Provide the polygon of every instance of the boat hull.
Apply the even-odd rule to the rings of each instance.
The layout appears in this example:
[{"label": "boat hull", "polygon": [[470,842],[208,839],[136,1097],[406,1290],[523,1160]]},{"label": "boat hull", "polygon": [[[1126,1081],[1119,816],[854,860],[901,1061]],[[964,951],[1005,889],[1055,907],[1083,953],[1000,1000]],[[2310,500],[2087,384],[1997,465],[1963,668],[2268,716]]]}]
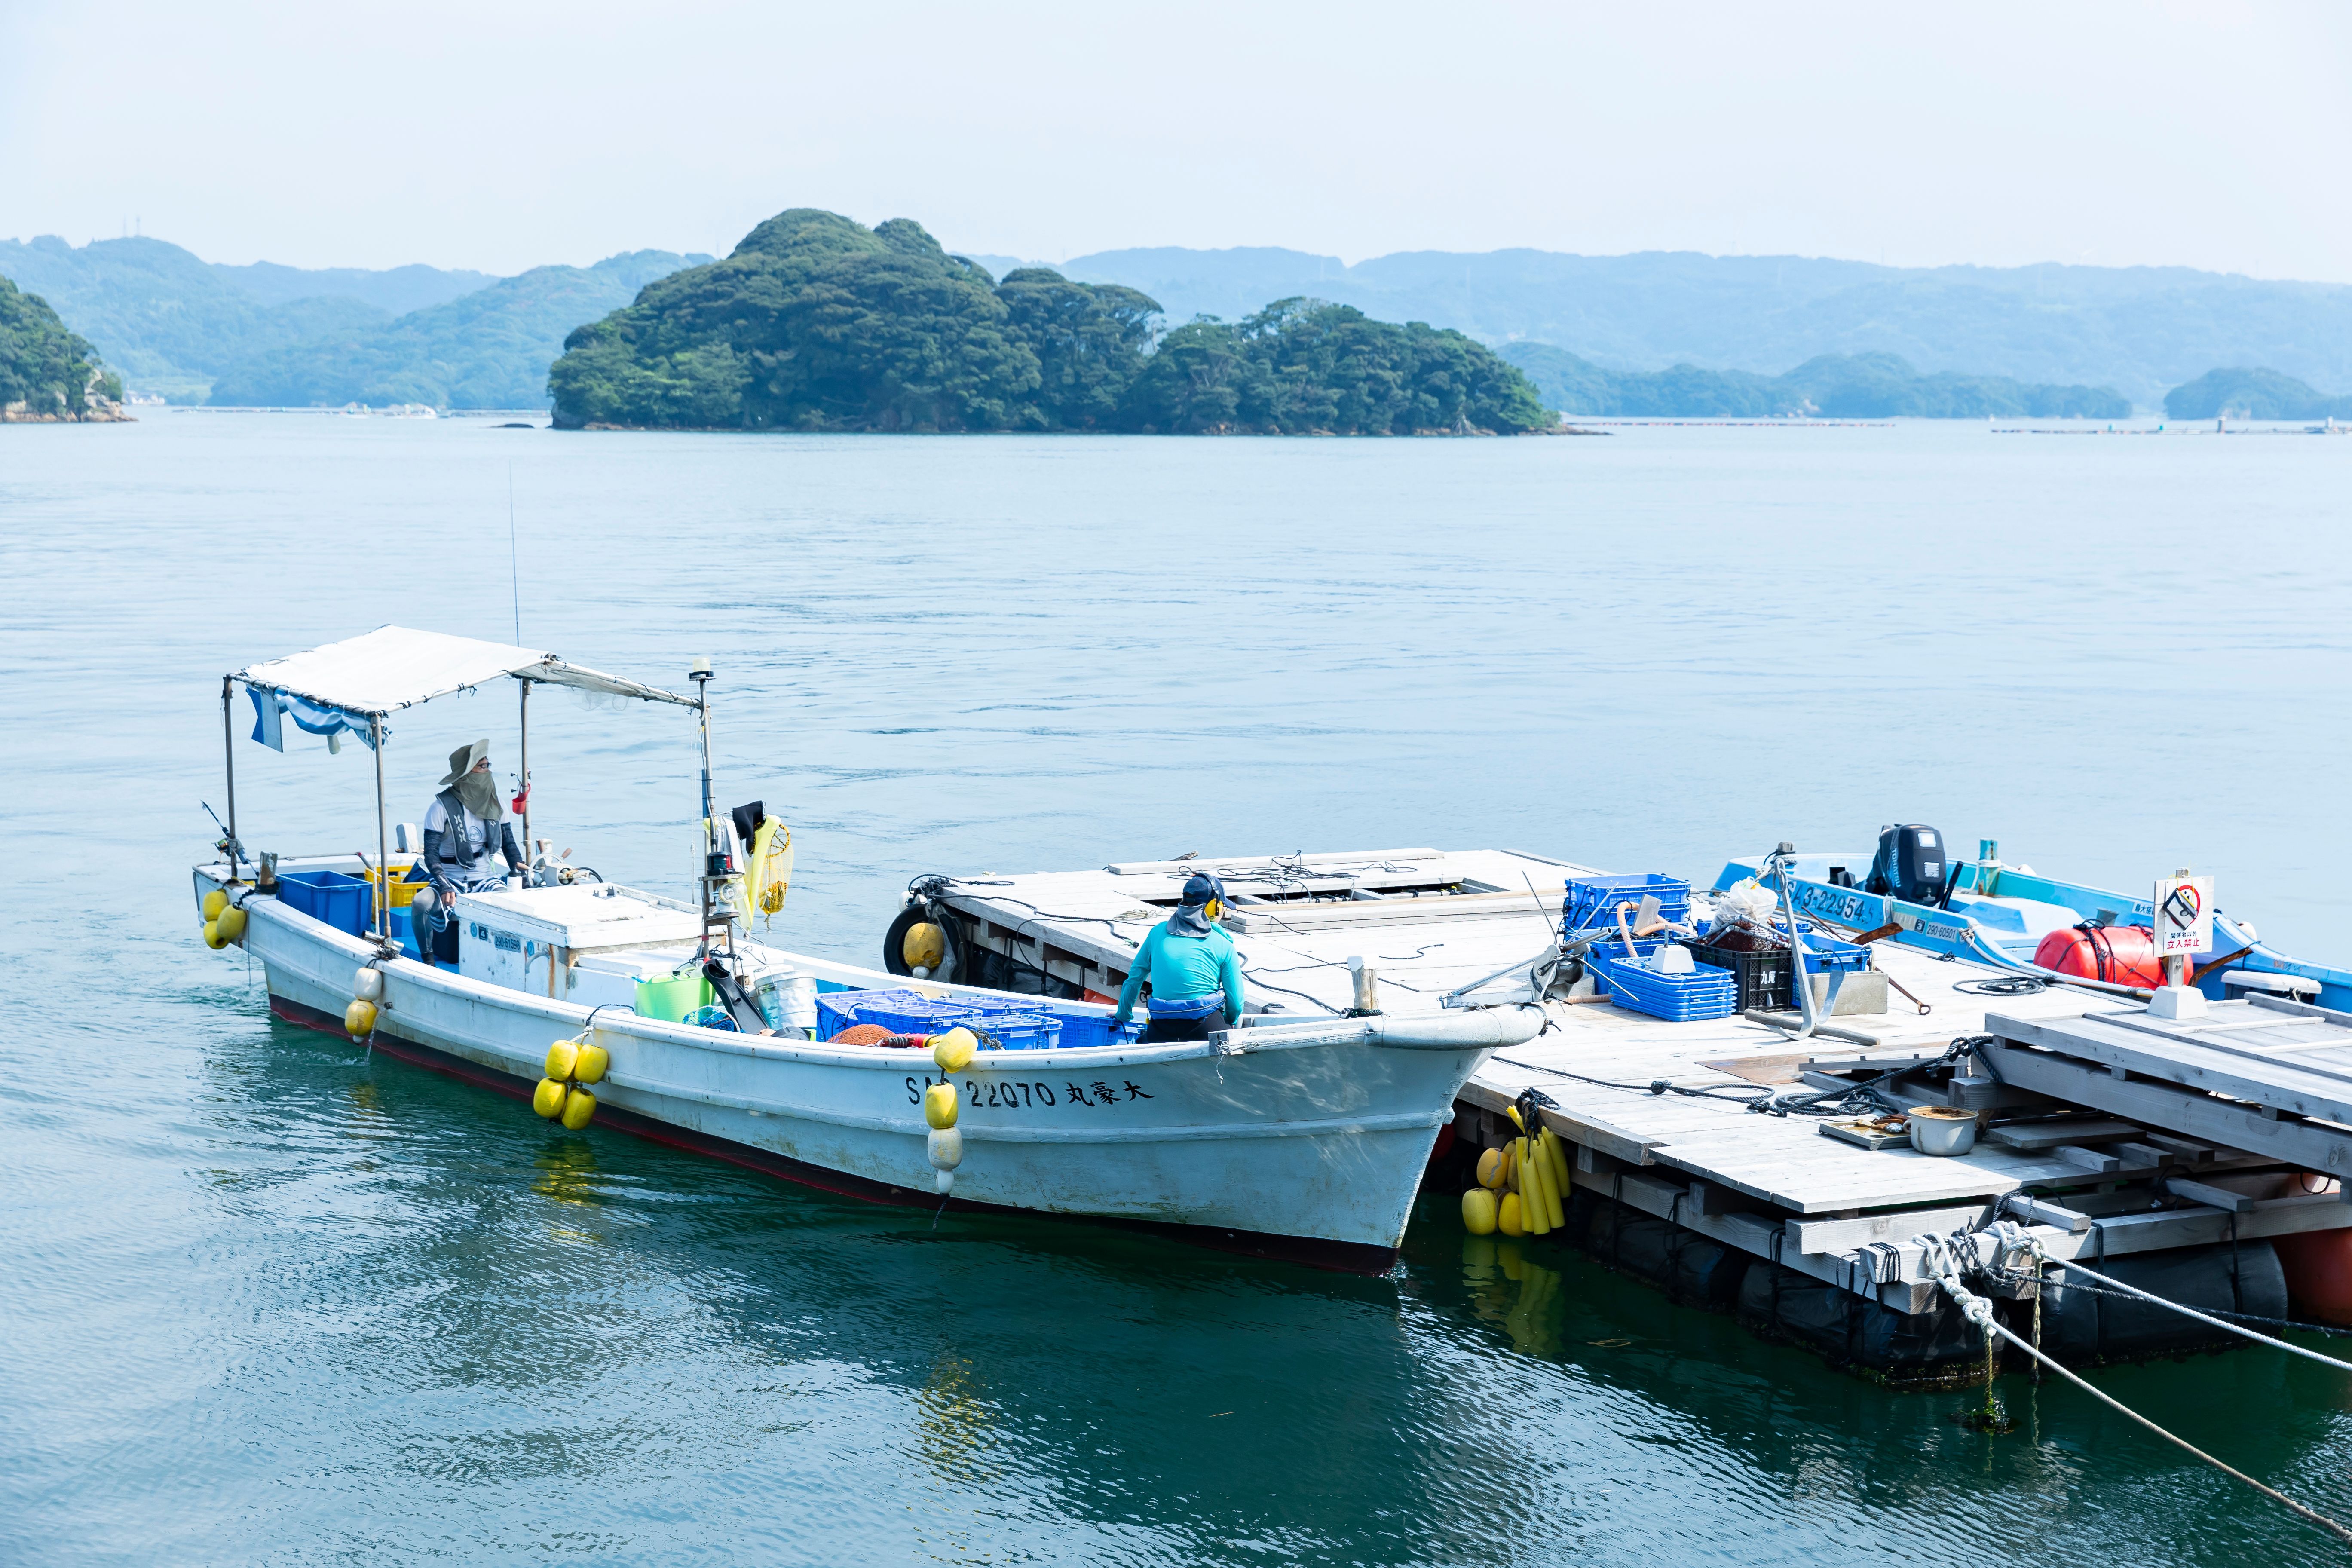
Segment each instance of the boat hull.
[{"label": "boat hull", "polygon": [[[1362,1037],[1320,1038],[1297,1027],[1236,1033],[1223,1050],[1206,1043],[981,1053],[955,1081],[965,1147],[948,1206],[1077,1216],[1171,1232],[1205,1245],[1372,1274],[1391,1268],[1432,1146],[1463,1082],[1493,1045],[1394,1046]],[[590,1030],[612,1055],[596,1121],[832,1192],[880,1202],[939,1205],[921,1104],[924,1089],[944,1078],[925,1054],[793,1042],[691,1027],[511,992],[404,959],[376,962],[373,946],[268,899],[251,899],[246,944],[265,968],[274,1012],[338,1034],[359,967],[374,962],[384,976],[374,1045],[388,1054],[526,1100],[551,1043]]]}]

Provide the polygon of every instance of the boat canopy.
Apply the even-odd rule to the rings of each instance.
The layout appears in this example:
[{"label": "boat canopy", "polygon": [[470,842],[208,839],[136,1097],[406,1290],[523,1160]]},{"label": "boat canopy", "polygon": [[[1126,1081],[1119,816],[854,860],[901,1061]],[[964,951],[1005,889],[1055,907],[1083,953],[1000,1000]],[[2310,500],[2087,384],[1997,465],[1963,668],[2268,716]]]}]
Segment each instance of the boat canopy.
[{"label": "boat canopy", "polygon": [[364,635],[247,667],[228,678],[255,689],[277,691],[323,709],[374,719],[503,677],[571,687],[596,693],[698,707],[698,700],[568,663],[549,652],[387,625]]}]

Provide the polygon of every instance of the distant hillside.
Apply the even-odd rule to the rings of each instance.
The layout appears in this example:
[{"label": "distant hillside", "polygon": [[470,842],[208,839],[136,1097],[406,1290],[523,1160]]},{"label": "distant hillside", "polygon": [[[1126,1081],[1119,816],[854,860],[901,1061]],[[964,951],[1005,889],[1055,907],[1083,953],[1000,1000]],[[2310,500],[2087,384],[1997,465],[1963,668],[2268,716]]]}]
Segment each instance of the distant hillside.
[{"label": "distant hillside", "polygon": [[189,402],[200,401],[215,370],[236,357],[273,343],[387,321],[384,311],[353,299],[315,298],[272,304],[246,293],[185,249],[152,237],[96,241],[78,248],[55,237],[42,237],[25,244],[0,241],[0,275],[47,299],[68,326],[84,338],[135,388]]},{"label": "distant hillside", "polygon": [[2332,397],[2294,378],[2267,368],[2215,369],[2168,392],[2164,400],[2165,414],[2175,419],[2202,419],[2227,416],[2263,420],[2352,419],[2352,395]]},{"label": "distant hillside", "polygon": [[244,293],[266,304],[281,304],[300,299],[326,297],[353,300],[394,317],[458,298],[498,281],[497,276],[471,270],[449,270],[415,264],[382,270],[353,268],[301,269],[265,261],[242,266],[211,263],[211,271]]},{"label": "distant hillside", "polygon": [[421,402],[448,406],[545,406],[545,373],[569,329],[626,302],[646,281],[702,258],[650,251],[612,258],[593,268],[546,267],[510,279],[415,266],[376,271],[351,268],[304,270],[266,262],[239,267],[210,265],[179,247],[153,238],[99,240],[78,248],[53,236],[0,243],[0,275],[45,298],[133,387],[183,403],[227,401],[264,405]]},{"label": "distant hillside", "polygon": [[704,258],[657,251],[641,251],[607,258],[592,268],[542,267],[402,317],[273,344],[222,366],[208,398],[214,404],[258,407],[424,403],[444,408],[532,408],[547,406],[549,369],[572,328],[627,304],[646,285]]},{"label": "distant hillside", "polygon": [[1528,374],[1546,400],[1568,415],[1670,417],[1772,417],[1801,416],[1845,418],[2025,416],[2122,418],[2132,413],[2130,402],[2109,387],[2022,384],[2004,377],[1922,374],[1894,354],[1822,355],[1778,377],[1679,364],[1664,372],[1611,372],[1551,345],[1514,342],[1497,351]]},{"label": "distant hillside", "polygon": [[886,431],[1047,430],[1363,434],[1528,430],[1551,422],[1523,376],[1461,333],[1371,321],[1354,309],[1297,299],[1279,300],[1236,324],[1196,320],[1150,343],[1159,303],[1133,289],[1072,282],[1048,268],[1015,268],[1000,283],[976,262],[949,255],[918,222],[898,217],[871,229],[835,213],[794,208],[760,224],[725,260],[678,273],[647,288],[634,306],[573,331],[551,374],[558,426]]},{"label": "distant hillside", "polygon": [[2067,267],[1898,268],[1843,260],[1659,253],[1596,258],[1528,250],[1402,253],[1356,263],[1278,248],[1194,250],[1171,247],[1107,252],[1074,258],[1061,268],[1071,279],[1129,285],[1161,301],[1171,322],[1202,312],[1236,318],[1274,299],[1302,295],[1353,304],[1376,317],[1453,327],[1493,344],[1522,339],[1558,345],[1610,369],[1661,371],[1680,363],[1768,375],[1825,354],[1895,353],[1926,372],[2009,377],[2026,384],[2108,385],[2151,410],[2168,389],[2217,363],[2265,363],[2320,385],[2352,385],[2352,285],[2264,281],[2182,268]]},{"label": "distant hillside", "polygon": [[0,277],[0,423],[120,417],[121,384],[100,368],[92,345],[68,330],[42,299],[24,292]]}]

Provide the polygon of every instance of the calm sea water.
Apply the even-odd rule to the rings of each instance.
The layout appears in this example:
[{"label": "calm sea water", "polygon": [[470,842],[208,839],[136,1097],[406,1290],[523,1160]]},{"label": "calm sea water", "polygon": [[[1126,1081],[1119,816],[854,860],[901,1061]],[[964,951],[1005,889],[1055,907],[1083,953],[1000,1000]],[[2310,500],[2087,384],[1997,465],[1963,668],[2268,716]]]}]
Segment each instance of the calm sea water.
[{"label": "calm sea water", "polygon": [[[828,1199],[599,1129],[567,1136],[502,1100],[268,1020],[259,974],[197,942],[186,877],[221,804],[221,672],[391,621],[505,640],[520,637],[585,663],[669,682],[710,655],[722,795],[765,800],[795,826],[801,869],[778,941],[868,960],[907,878],[1181,854],[1498,845],[1700,877],[1776,841],[1866,847],[1883,821],[1924,821],[2045,869],[2134,888],[2179,863],[2218,874],[2224,905],[2314,956],[2352,953],[2344,881],[2352,439],[1998,435],[1980,427],[1622,430],[1604,439],[1423,442],[583,437],[449,423],[160,414],[130,427],[0,429],[0,1561],[46,1563],[871,1562],[1223,1563],[2331,1562],[2325,1538],[2065,1389],[2004,1384],[2020,1432],[1987,1438],[1951,1423],[1970,1396],[1887,1394],[1549,1247],[1468,1259],[1445,1203],[1426,1205],[1395,1279],[1346,1279],[1062,1224],[928,1216]],[[689,729],[675,711],[593,709],[542,693],[533,716],[537,827],[614,879],[683,889],[696,804]],[[2352,1381],[2260,1351],[2098,1374],[2108,1390],[2295,1496],[2352,1514]],[[373,846],[368,754],[237,745],[239,814],[249,843],[289,851]],[[386,754],[398,817],[418,818],[451,747],[486,733],[511,766],[512,698],[500,691],[404,716]]]}]

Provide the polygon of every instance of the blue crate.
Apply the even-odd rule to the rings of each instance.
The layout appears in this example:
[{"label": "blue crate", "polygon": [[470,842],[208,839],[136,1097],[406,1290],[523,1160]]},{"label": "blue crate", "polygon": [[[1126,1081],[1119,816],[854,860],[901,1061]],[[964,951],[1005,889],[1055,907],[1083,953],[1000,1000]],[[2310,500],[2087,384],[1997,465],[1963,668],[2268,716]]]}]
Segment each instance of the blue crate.
[{"label": "blue crate", "polygon": [[826,1040],[854,1024],[873,1024],[900,1034],[931,1037],[959,1026],[970,1027],[980,1038],[982,1049],[1046,1048],[1055,1044],[1063,1030],[1063,1019],[1008,1001],[959,996],[933,999],[906,989],[822,993],[817,999],[818,1037]]},{"label": "blue crate", "polygon": [[919,1012],[929,1005],[926,999],[909,989],[821,992],[816,999],[817,1039],[829,1040],[844,1029],[859,1023],[876,1024],[899,1033],[929,1033],[928,1029],[913,1029],[899,1022],[912,1008],[927,1021],[929,1016]]},{"label": "blue crate", "polygon": [[1864,972],[1873,967],[1872,953],[1867,946],[1842,942],[1808,931],[1804,938],[1806,948],[1805,968],[1808,973]]},{"label": "blue crate", "polygon": [[1062,1026],[1058,1042],[1062,1047],[1076,1048],[1133,1044],[1142,1033],[1143,1026],[1134,1021],[1117,1025],[1109,1016],[1090,1014],[1082,1015],[1056,1014]]},{"label": "blue crate", "polygon": [[1664,919],[1681,925],[1689,925],[1690,882],[1650,872],[1568,879],[1561,927],[1564,935],[1599,929],[1615,929],[1615,906],[1622,901],[1638,902],[1644,895],[1657,898]]},{"label": "blue crate", "polygon": [[279,873],[278,895],[282,903],[356,938],[369,934],[373,911],[372,885],[357,878],[333,871],[298,871]]},{"label": "blue crate", "polygon": [[1587,971],[1608,990],[1616,1005],[1666,1021],[1699,1021],[1730,1016],[1738,1008],[1738,981],[1731,972],[1699,963],[1690,975],[1663,975],[1641,968],[1640,962],[1663,944],[1654,941],[1635,942],[1635,958],[1625,958],[1622,942],[1597,946],[1584,957]]},{"label": "blue crate", "polygon": [[1024,1050],[1055,1048],[1061,1041],[1066,1020],[1046,1014],[974,1011],[948,1026],[960,1025],[975,1032],[982,1049]]}]

